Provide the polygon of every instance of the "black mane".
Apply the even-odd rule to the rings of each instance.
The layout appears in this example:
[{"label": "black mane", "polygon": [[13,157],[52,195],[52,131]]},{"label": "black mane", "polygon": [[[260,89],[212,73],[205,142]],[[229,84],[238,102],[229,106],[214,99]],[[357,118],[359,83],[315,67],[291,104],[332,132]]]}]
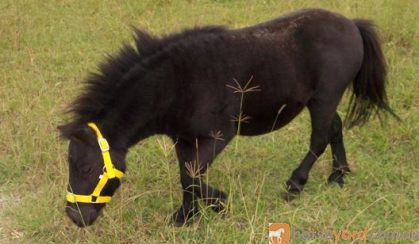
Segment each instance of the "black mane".
[{"label": "black mane", "polygon": [[70,137],[75,129],[90,121],[95,121],[102,116],[106,108],[113,104],[119,95],[121,88],[125,88],[130,83],[132,75],[142,71],[147,71],[153,63],[157,61],[174,47],[193,38],[204,35],[214,34],[222,32],[227,29],[222,26],[207,26],[184,30],[185,31],[178,33],[173,33],[160,38],[153,36],[142,30],[133,27],[134,46],[126,43],[122,47],[116,55],[108,55],[106,59],[98,65],[98,71],[94,73],[90,73],[85,81],[85,85],[84,92],[71,103],[66,112],[74,114],[73,120],[64,126],[60,126],[61,135],[66,138]]}]

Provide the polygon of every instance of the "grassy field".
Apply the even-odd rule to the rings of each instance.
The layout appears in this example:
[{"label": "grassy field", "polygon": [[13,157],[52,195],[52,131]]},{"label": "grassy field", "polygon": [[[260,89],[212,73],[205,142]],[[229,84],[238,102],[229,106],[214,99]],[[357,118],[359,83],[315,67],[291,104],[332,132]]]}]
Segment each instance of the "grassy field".
[{"label": "grassy field", "polygon": [[[419,105],[418,92],[419,50],[418,19],[419,2],[415,0],[343,1],[323,0],[269,1],[207,0],[70,1],[1,0],[0,8],[0,243],[115,243],[184,243],[267,243],[268,222],[291,223],[291,228],[309,231],[337,230],[400,231],[419,230],[419,166],[418,162],[419,136]],[[207,176],[212,184],[229,193],[229,201],[226,215],[220,216],[204,208],[201,218],[189,227],[176,228],[168,224],[168,218],[180,204],[181,196],[177,164],[170,140],[165,137],[153,137],[132,148],[128,157],[128,172],[123,186],[98,220],[92,227],[78,229],[64,214],[67,177],[67,142],[60,140],[55,126],[70,118],[62,113],[66,105],[81,91],[83,79],[107,53],[115,52],[123,41],[131,41],[130,24],[142,27],[157,35],[179,30],[197,25],[220,24],[236,27],[251,25],[302,7],[320,7],[337,11],[347,16],[373,19],[379,27],[384,49],[389,65],[388,94],[391,105],[402,119],[403,124],[391,119],[382,127],[376,117],[364,127],[344,131],[348,160],[353,172],[347,176],[345,187],[329,186],[326,181],[331,169],[330,149],[315,164],[309,181],[300,197],[290,204],[283,201],[280,196],[284,184],[307,150],[310,130],[309,117],[306,111],[289,125],[274,133],[252,138],[241,137],[234,141],[214,163]],[[339,108],[340,115],[345,115],[347,101],[346,97]],[[310,243],[326,242],[316,239]]]}]

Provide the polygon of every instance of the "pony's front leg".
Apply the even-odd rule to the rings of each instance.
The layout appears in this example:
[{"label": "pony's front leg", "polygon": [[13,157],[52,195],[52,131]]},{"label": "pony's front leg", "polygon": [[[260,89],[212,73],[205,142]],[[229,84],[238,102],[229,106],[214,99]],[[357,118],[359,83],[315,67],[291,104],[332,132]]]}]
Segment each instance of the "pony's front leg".
[{"label": "pony's front leg", "polygon": [[232,139],[217,140],[213,138],[204,138],[191,138],[190,140],[182,139],[177,139],[175,144],[180,170],[180,179],[183,191],[183,200],[182,205],[174,214],[172,218],[173,222],[177,225],[182,225],[199,212],[197,200],[201,197],[206,204],[210,205],[213,210],[218,212],[222,210],[227,197],[225,193],[206,184],[202,181],[202,177],[216,156],[227,144]]}]

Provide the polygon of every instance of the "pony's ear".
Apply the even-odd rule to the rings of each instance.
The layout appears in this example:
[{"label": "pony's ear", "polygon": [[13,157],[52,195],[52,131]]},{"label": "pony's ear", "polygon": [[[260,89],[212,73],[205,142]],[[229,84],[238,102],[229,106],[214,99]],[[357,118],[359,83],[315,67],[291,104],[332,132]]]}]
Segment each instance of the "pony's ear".
[{"label": "pony's ear", "polygon": [[130,27],[133,32],[135,43],[137,50],[141,55],[147,55],[154,50],[159,47],[159,40],[145,31],[140,29],[133,26]]},{"label": "pony's ear", "polygon": [[85,126],[74,131],[71,137],[71,139],[78,140],[86,143],[87,141],[90,145],[91,144],[95,142],[95,139],[93,131]]},{"label": "pony's ear", "polygon": [[56,127],[60,132],[61,137],[65,138],[66,139],[72,139],[84,141],[88,141],[92,136],[92,131],[88,128],[86,126],[82,126],[72,123],[61,125]]},{"label": "pony's ear", "polygon": [[67,123],[69,124],[65,124],[57,126],[57,128],[60,134],[61,138],[68,139],[70,139],[74,129],[74,127],[72,123]]}]

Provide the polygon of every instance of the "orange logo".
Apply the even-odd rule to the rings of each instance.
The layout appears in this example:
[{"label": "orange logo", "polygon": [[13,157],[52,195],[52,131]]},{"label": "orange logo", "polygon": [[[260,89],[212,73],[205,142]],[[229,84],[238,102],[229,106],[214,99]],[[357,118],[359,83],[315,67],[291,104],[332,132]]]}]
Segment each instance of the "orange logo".
[{"label": "orange logo", "polygon": [[269,243],[272,244],[288,244],[290,240],[290,228],[289,224],[283,223],[269,223]]}]

